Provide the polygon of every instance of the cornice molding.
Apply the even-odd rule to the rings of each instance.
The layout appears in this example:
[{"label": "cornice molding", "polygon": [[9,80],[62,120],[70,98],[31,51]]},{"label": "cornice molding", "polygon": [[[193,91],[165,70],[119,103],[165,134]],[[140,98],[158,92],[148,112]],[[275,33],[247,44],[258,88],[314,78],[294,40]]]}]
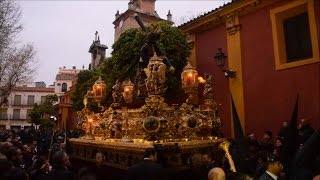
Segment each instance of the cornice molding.
[{"label": "cornice molding", "polygon": [[[185,25],[180,26],[180,30],[181,28],[183,32],[190,33],[201,32],[207,30],[213,27],[213,26],[220,25],[226,22],[229,17],[232,17],[246,14],[248,13],[264,7],[273,3],[281,1],[282,0],[243,0],[222,8],[205,16],[195,20]],[[236,25],[233,27],[229,27],[230,34],[231,33],[232,33],[239,30],[240,26]]]}]

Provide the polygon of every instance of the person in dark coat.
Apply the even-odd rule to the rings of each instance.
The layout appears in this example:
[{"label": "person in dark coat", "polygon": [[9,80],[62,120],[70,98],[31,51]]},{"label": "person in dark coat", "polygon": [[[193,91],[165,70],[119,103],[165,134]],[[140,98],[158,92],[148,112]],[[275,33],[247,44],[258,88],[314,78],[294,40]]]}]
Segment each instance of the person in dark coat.
[{"label": "person in dark coat", "polygon": [[52,158],[52,169],[49,173],[38,177],[37,179],[41,180],[45,179],[46,180],[57,180],[55,179],[64,180],[73,180],[73,174],[66,168],[69,166],[70,162],[68,156],[65,152],[61,151],[59,151],[55,153]]},{"label": "person in dark coat", "polygon": [[270,130],[266,130],[268,131],[265,131],[262,139],[260,142],[260,147],[262,151],[266,151],[272,153],[273,151],[273,147],[272,132]]},{"label": "person in dark coat", "polygon": [[281,173],[283,169],[283,165],[281,163],[276,157],[272,155],[268,155],[267,157],[266,166],[267,168],[265,172],[260,176],[259,180],[275,180],[279,179],[280,173]]},{"label": "person in dark coat", "polygon": [[308,119],[304,119],[304,118],[300,120],[300,124],[298,126],[298,144],[299,146],[303,146],[303,145],[313,133],[314,131],[314,130],[310,125]]},{"label": "person in dark coat", "polygon": [[274,149],[274,153],[273,151],[274,154],[281,162],[283,165],[285,162],[284,156],[285,152],[285,149],[283,147],[284,141],[283,137],[277,137]]},{"label": "person in dark coat", "polygon": [[145,150],[144,158],[143,161],[140,162],[130,167],[128,171],[128,180],[161,180],[168,179],[165,171],[162,167],[161,165],[156,163],[157,157],[157,153],[153,148],[149,148]]},{"label": "person in dark coat", "polygon": [[104,156],[103,152],[98,151],[96,154],[95,159],[96,160],[95,165],[90,167],[86,169],[83,169],[84,174],[91,176],[90,174],[94,174],[94,175],[97,180],[101,180],[105,179],[105,178],[107,174],[106,173],[105,166],[103,164],[105,160],[105,154]]},{"label": "person in dark coat", "polygon": [[12,168],[12,164],[11,163],[7,158],[6,156],[1,153],[0,154],[0,180],[2,176],[3,177],[5,173],[7,173]]},{"label": "person in dark coat", "polygon": [[284,138],[285,136],[288,132],[287,133],[288,129],[288,122],[287,121],[283,121],[282,126],[279,131],[278,136]]},{"label": "person in dark coat", "polygon": [[202,155],[203,160],[206,165],[206,170],[207,170],[206,174],[208,174],[209,171],[213,168],[220,167],[220,165],[217,160],[214,159],[214,157],[213,152],[209,151],[208,151],[203,154]]},{"label": "person in dark coat", "polygon": [[29,176],[31,180],[35,179],[40,176],[43,175],[45,175],[49,170],[49,168],[50,164],[48,162],[46,157],[42,156],[37,159],[35,159],[31,169],[29,173]]}]

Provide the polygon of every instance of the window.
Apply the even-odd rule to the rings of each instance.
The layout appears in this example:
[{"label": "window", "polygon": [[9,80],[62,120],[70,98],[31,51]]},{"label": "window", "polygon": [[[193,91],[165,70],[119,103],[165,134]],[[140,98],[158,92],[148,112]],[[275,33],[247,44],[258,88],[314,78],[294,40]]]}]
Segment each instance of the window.
[{"label": "window", "polygon": [[29,116],[29,115],[32,111],[32,109],[27,109],[26,119],[31,119]]},{"label": "window", "polygon": [[319,61],[319,57],[317,32],[314,9],[314,0],[299,0],[284,5],[271,10],[270,15],[272,25],[273,39],[275,60],[276,70],[290,68],[307,64],[314,63]]},{"label": "window", "polygon": [[14,109],[13,112],[13,119],[18,120],[20,119],[20,109]]},{"label": "window", "polygon": [[2,120],[6,120],[7,118],[7,109],[1,109],[0,112],[0,119]]},{"label": "window", "polygon": [[34,99],[35,101],[35,96],[33,95],[28,95],[28,98],[27,105],[33,105],[35,103]]},{"label": "window", "polygon": [[60,91],[64,92],[67,92],[67,85],[68,84],[64,83],[62,85],[62,90]]},{"label": "window", "polygon": [[21,130],[21,126],[10,126],[10,129],[13,130],[17,131]]},{"label": "window", "polygon": [[46,96],[41,96],[41,102],[39,103],[43,104],[45,101],[46,100]]},{"label": "window", "polygon": [[14,98],[14,105],[21,105],[21,95],[15,95]]},{"label": "window", "polygon": [[290,18],[284,20],[284,28],[285,42],[287,58],[287,62],[292,62],[310,58],[312,58],[312,49],[310,32],[308,16],[308,13],[303,13]]}]

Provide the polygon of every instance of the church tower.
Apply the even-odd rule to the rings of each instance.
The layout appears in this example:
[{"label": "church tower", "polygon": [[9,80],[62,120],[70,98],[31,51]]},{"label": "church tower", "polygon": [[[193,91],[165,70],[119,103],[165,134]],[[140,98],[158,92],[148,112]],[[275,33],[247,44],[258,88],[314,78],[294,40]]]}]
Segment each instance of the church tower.
[{"label": "church tower", "polygon": [[107,50],[108,48],[106,45],[102,44],[100,44],[100,38],[98,34],[98,31],[96,31],[95,35],[95,39],[89,49],[89,53],[91,53],[91,64],[89,65],[89,69],[96,69],[100,64],[104,60],[106,52],[106,48]]},{"label": "church tower", "polygon": [[139,15],[145,25],[155,22],[162,21],[167,21],[171,23],[173,22],[167,20],[161,19],[155,10],[155,1],[157,0],[131,0],[128,4],[128,9],[124,13],[120,14],[118,10],[116,14],[115,15],[115,20],[113,23],[115,26],[115,31],[114,42],[116,42],[122,33],[129,29],[134,28],[140,28],[134,17],[135,13]]}]

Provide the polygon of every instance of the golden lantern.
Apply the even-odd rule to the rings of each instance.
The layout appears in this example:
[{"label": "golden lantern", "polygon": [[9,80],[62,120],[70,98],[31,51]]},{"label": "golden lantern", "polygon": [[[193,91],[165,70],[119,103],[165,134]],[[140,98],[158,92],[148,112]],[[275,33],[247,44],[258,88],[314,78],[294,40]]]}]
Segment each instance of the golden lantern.
[{"label": "golden lantern", "polygon": [[124,88],[122,89],[124,89],[123,94],[124,101],[127,103],[131,103],[133,100],[133,95],[134,85],[130,80],[123,83],[123,85]]},{"label": "golden lantern", "polygon": [[98,104],[99,107],[101,102],[105,97],[106,85],[104,81],[102,80],[100,76],[99,75],[99,79],[94,83],[93,88],[93,97]]},{"label": "golden lantern", "polygon": [[92,127],[93,121],[93,117],[89,116],[87,116],[87,120],[89,127],[89,128],[87,132],[86,139],[90,140],[94,140],[94,137]]},{"label": "golden lantern", "polygon": [[199,84],[198,79],[198,73],[196,69],[188,62],[187,66],[183,69],[183,71],[181,75],[182,82],[182,86],[184,89],[187,88],[198,88]]},{"label": "golden lantern", "polygon": [[192,104],[197,104],[198,102],[198,94],[197,96],[199,84],[198,77],[198,73],[196,69],[192,66],[191,65],[189,61],[186,67],[184,68],[182,74],[181,72],[181,77],[182,87],[187,95],[188,95],[187,103]]}]

